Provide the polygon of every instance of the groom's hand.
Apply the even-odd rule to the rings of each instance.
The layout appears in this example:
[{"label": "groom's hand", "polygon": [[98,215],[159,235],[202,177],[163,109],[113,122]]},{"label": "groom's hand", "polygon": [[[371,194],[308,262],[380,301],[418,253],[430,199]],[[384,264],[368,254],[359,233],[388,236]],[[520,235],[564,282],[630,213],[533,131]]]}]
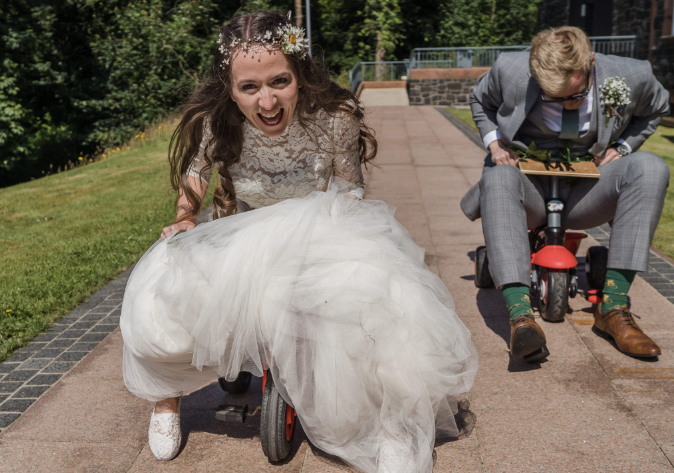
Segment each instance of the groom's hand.
[{"label": "groom's hand", "polygon": [[519,157],[511,150],[505,145],[501,139],[498,139],[489,144],[489,150],[492,156],[491,158],[493,162],[497,165],[509,165],[515,167],[519,161]]},{"label": "groom's hand", "polygon": [[601,166],[618,159],[622,156],[620,154],[614,147],[610,147],[600,156],[594,156],[594,161],[597,166]]}]

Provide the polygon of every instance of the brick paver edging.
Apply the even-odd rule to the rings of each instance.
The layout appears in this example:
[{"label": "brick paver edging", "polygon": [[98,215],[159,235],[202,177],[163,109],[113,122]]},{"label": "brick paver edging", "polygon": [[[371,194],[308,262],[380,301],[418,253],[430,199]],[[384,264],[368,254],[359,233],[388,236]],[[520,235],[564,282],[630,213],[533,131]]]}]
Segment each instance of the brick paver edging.
[{"label": "brick paver edging", "polygon": [[[674,265],[659,255],[651,248],[649,259],[649,266],[646,272],[639,273],[639,276],[670,301],[674,304]],[[481,148],[485,149],[479,134],[445,109],[438,107],[437,110],[472,141]],[[586,232],[596,239],[603,246],[608,247],[610,238],[610,226],[607,224],[586,230]]]},{"label": "brick paver edging", "polygon": [[439,107],[435,109],[439,112],[477,146],[484,150],[485,149],[484,144],[479,134],[473,129],[467,125],[458,118],[444,108]]},{"label": "brick paver edging", "polygon": [[114,280],[108,283],[65,317],[49,327],[47,332],[33,339],[29,345],[18,350],[9,358],[0,364],[0,432],[6,428],[55,383],[114,330],[118,327],[124,288],[133,268],[129,268]]}]

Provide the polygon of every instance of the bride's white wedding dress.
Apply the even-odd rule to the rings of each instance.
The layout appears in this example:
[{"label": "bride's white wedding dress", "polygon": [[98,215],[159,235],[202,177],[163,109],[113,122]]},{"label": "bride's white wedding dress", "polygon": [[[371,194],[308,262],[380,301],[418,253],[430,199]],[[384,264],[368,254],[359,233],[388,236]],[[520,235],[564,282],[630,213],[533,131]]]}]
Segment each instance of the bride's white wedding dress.
[{"label": "bride's white wedding dress", "polygon": [[[120,323],[124,340],[124,376],[127,387],[136,395],[154,401],[191,392],[221,376],[232,380],[243,370],[259,375],[269,366],[282,396],[295,407],[305,432],[313,444],[366,472],[377,472],[378,458],[393,456],[404,471],[431,472],[435,436],[456,436],[456,397],[470,389],[477,367],[477,354],[468,331],[457,316],[448,289],[424,264],[424,252],[393,217],[393,209],[383,202],[353,198],[362,195],[362,176],[357,152],[358,124],[350,118],[332,117],[319,110],[309,131],[318,135],[319,147],[295,120],[280,138],[270,138],[246,123],[242,161],[230,169],[239,199],[256,209],[213,221],[156,243],[138,263],[127,284]],[[197,176],[204,159],[198,161],[191,173]],[[343,147],[332,145],[331,136]]]}]

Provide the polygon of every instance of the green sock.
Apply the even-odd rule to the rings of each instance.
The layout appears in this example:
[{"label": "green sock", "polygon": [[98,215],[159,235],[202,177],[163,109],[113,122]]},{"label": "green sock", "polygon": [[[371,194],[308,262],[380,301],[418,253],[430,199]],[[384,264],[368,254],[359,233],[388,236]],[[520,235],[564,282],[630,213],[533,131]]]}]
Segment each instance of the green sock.
[{"label": "green sock", "polygon": [[523,314],[533,315],[530,299],[530,291],[528,286],[520,283],[513,283],[511,284],[507,284],[501,287],[502,293],[510,315],[510,319],[512,320]]},{"label": "green sock", "polygon": [[628,298],[627,294],[636,275],[636,271],[631,270],[609,269],[607,271],[605,283],[603,290],[603,295],[602,302],[600,306],[600,310],[602,314],[606,314],[610,311],[618,307],[626,307]]}]

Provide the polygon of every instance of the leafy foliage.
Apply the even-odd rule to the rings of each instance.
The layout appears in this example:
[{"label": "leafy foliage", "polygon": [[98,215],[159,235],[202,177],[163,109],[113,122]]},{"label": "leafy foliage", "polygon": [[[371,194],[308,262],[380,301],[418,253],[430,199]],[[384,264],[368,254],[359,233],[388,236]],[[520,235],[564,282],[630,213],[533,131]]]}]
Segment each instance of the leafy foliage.
[{"label": "leafy foliage", "polygon": [[[363,25],[360,32],[362,40],[359,45],[367,55],[374,49],[374,57],[375,61],[381,61],[385,60],[387,55],[391,53],[399,43],[403,36],[401,28],[403,22],[401,18],[401,11],[398,0],[366,0],[364,8],[357,14],[363,18]],[[371,45],[374,44],[374,48]]]},{"label": "leafy foliage", "polygon": [[136,131],[146,127],[170,113],[192,88],[207,68],[214,49],[216,31],[222,16],[214,3],[207,0],[194,0],[175,3],[161,0],[91,2],[87,0],[66,0],[62,2],[8,0],[0,12],[0,136],[0,187],[38,177],[51,166],[55,168],[81,156],[94,154],[102,148],[121,144]]},{"label": "leafy foliage", "polygon": [[[356,62],[370,59],[368,54],[359,47],[359,36],[362,25],[361,21],[354,21],[354,14],[362,8],[363,0],[315,0],[315,8],[312,3],[312,43],[319,46],[326,62],[333,70],[338,71],[351,68]],[[319,48],[314,47],[314,55]]]},{"label": "leafy foliage", "polygon": [[212,14],[214,5],[206,1],[193,1],[180,3],[167,12],[163,11],[164,6],[161,0],[146,0],[115,8],[110,12],[93,11],[93,37],[89,45],[98,62],[104,71],[100,86],[107,93],[99,100],[83,100],[76,103],[83,112],[90,116],[97,116],[92,138],[96,142],[119,144],[126,140],[135,132],[162,118],[173,110],[177,102],[185,96],[199,80],[199,76],[209,65],[215,49],[215,31],[219,25]]},{"label": "leafy foliage", "polygon": [[[531,159],[543,162],[550,162],[553,158],[553,154],[548,151],[539,149],[533,140],[529,145],[525,151],[513,145],[509,147],[523,160]],[[573,140],[560,140],[560,145],[557,156],[568,163],[580,162],[581,161],[591,161],[595,158],[590,154],[579,155],[572,152],[573,144]]]},{"label": "leafy foliage", "polygon": [[530,0],[448,0],[440,5],[439,10],[441,19],[438,26],[438,33],[432,46],[458,47],[463,46],[500,46],[522,44],[530,42],[536,30],[537,7],[535,2]]},{"label": "leafy foliage", "polygon": [[[160,120],[174,110],[208,71],[219,26],[238,12],[273,9],[283,12],[294,9],[294,0],[110,0],[103,2],[88,0],[4,0],[0,15],[0,187],[36,178],[82,156],[86,158],[123,143],[136,132]],[[433,46],[499,45],[529,42],[534,32],[536,9],[534,0],[312,0],[312,36],[316,54],[323,54],[330,68],[345,81],[345,73],[358,61],[404,59],[414,47]]]}]

